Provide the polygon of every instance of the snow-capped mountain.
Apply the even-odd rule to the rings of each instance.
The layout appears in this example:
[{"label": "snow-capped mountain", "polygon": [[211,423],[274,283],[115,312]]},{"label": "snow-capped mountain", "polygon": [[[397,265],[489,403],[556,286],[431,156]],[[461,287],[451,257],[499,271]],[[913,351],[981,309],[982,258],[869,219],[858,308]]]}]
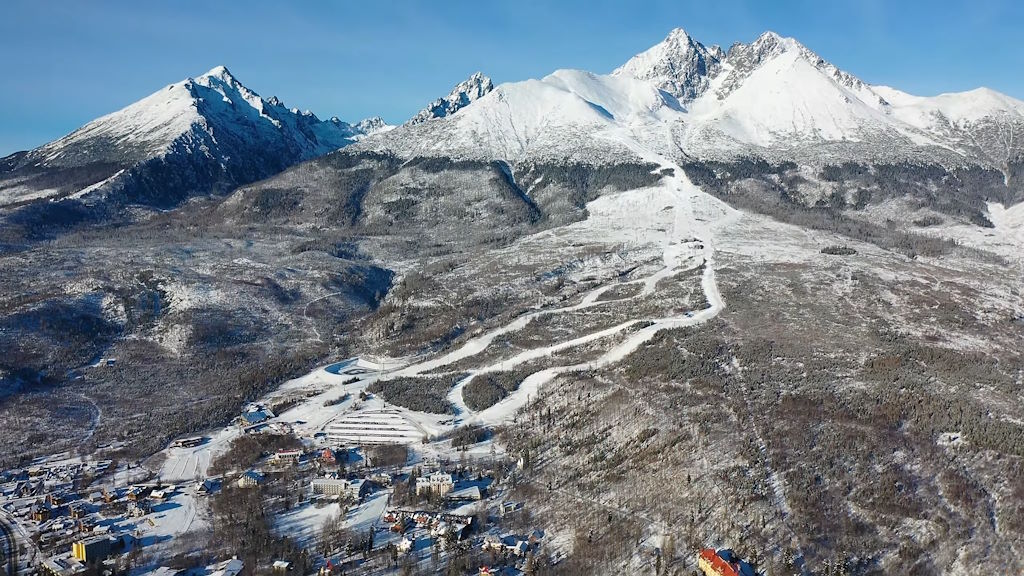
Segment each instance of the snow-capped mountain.
[{"label": "snow-capped mountain", "polygon": [[298,162],[316,157],[388,128],[378,117],[352,125],[335,118],[322,121],[310,112],[287,107],[276,97],[265,99],[239,82],[225,67],[219,66],[200,76],[172,84],[116,112],[97,119],[62,138],[31,151],[10,156],[0,164],[0,205],[11,205],[42,198],[93,197],[106,193],[120,192],[127,200],[162,205],[173,204],[190,195],[224,190],[271,175]]},{"label": "snow-capped mountain", "polygon": [[572,157],[601,162],[614,160],[621,151],[600,134],[625,129],[655,150],[681,158],[730,158],[755,156],[817,165],[847,161],[923,162],[940,164],[979,163],[1004,170],[1021,157],[1021,146],[1005,137],[1007,126],[1018,126],[1021,102],[989,91],[925,98],[911,97],[889,88],[872,86],[827,61],[797,41],[768,31],[749,44],[736,43],[726,53],[716,46],[707,47],[678,28],[658,44],[632,58],[608,75],[560,69],[543,79],[503,84],[490,91],[470,88],[490,85],[477,76],[456,88],[449,97],[437,101],[402,128],[370,143],[366,147],[408,155],[432,155],[522,161]]},{"label": "snow-capped mountain", "polygon": [[494,87],[491,79],[477,71],[466,80],[457,84],[446,97],[436,99],[409,120],[407,124],[419,124],[435,118],[441,118],[449,116],[479,99],[492,91]]},{"label": "snow-capped mountain", "polygon": [[692,38],[681,28],[673,29],[664,41],[637,55],[612,72],[612,76],[627,76],[652,82],[659,88],[671,94],[681,101],[688,102],[703,94],[707,89],[711,79],[718,74],[725,54],[719,46],[706,47]]}]

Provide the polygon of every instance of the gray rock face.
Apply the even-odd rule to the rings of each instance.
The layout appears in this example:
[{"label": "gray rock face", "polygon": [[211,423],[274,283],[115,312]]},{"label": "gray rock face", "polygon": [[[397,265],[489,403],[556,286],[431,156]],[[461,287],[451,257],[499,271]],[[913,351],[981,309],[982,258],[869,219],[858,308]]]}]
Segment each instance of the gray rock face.
[{"label": "gray rock face", "polygon": [[692,101],[707,90],[710,80],[718,74],[725,54],[718,46],[706,47],[691,37],[680,27],[671,31],[664,41],[631,59],[625,64],[614,71],[612,75],[626,75],[655,82],[659,88],[673,95],[682,102]]},{"label": "gray rock face", "polygon": [[477,71],[466,80],[456,85],[448,96],[435,100],[409,120],[406,124],[419,124],[435,118],[441,118],[449,116],[461,109],[491,92],[494,87],[491,79]]},{"label": "gray rock face", "polygon": [[265,100],[235,79],[225,67],[218,67],[201,76],[173,84],[121,110],[91,122],[67,136],[33,150],[0,159],[0,207],[18,207],[43,199],[54,201],[77,199],[89,204],[109,202],[142,204],[163,207],[174,206],[190,196],[222,192],[272,175],[300,161],[307,160],[349,144],[386,125],[378,118],[354,126],[334,118],[323,122],[312,113],[287,108],[276,96]]}]

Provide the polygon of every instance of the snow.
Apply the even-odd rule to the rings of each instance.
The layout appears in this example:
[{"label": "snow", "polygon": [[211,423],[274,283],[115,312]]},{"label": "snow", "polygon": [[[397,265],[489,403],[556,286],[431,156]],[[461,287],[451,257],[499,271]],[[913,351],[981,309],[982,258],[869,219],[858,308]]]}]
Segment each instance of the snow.
[{"label": "snow", "polygon": [[799,50],[791,49],[769,60],[753,71],[745,81],[721,102],[716,94],[710,92],[692,104],[691,109],[696,124],[711,124],[739,141],[760,146],[786,145],[791,137],[832,141],[863,139],[865,132],[886,132],[890,123],[882,113],[863,102],[858,94],[826,75],[805,58]]},{"label": "snow", "polygon": [[[171,84],[117,111],[95,119],[70,134],[30,152],[22,163],[53,167],[68,167],[104,163],[120,166],[122,170],[109,178],[90,183],[73,196],[77,197],[93,192],[121,176],[125,170],[141,162],[175,152],[213,156],[226,163],[241,152],[228,146],[246,145],[281,148],[283,152],[307,159],[335,150],[372,134],[389,130],[389,126],[380,119],[369,119],[354,126],[336,119],[321,121],[311,113],[288,109],[276,97],[266,100],[242,84],[222,65],[199,76]],[[16,189],[18,182],[12,182],[0,190],[1,199],[27,200],[55,195],[55,190],[31,191]]]},{"label": "snow", "polygon": [[690,156],[715,158],[758,155],[818,164],[872,158],[894,160],[924,160],[946,165],[967,159],[987,165],[1004,160],[1004,153],[992,154],[994,148],[1020,149],[1013,134],[987,132],[982,143],[971,142],[973,136],[940,129],[945,117],[950,123],[1021,122],[1022,103],[987,89],[923,99],[864,82],[823,59],[797,41],[768,31],[750,45],[736,44],[727,55],[716,46],[706,47],[678,28],[662,42],[636,56],[607,76],[576,70],[559,70],[544,78],[503,84],[442,119],[401,128],[375,139],[366,149],[391,152],[403,157],[438,156],[506,161],[513,165],[564,159],[597,163],[620,161],[631,153],[614,141],[595,139],[595,134],[613,127],[629,128],[644,145],[668,157]]},{"label": "snow", "polygon": [[100,189],[104,186],[114,181],[126,171],[122,168],[110,177],[106,179],[86,187],[68,197],[72,198],[80,198]]},{"label": "snow", "polygon": [[[524,380],[516,391],[489,408],[474,414],[462,401],[461,391],[470,378],[464,379],[449,393],[448,398],[458,409],[462,423],[498,424],[511,420],[519,409],[544,385],[562,373],[602,367],[619,362],[662,330],[699,324],[715,316],[724,306],[715,278],[713,237],[708,220],[721,225],[736,218],[738,213],[700,190],[689,182],[681,168],[635,141],[627,129],[612,127],[600,133],[595,137],[613,141],[645,161],[656,164],[659,170],[672,168],[672,176],[666,178],[656,187],[603,196],[587,205],[589,217],[584,221],[565,227],[560,233],[580,241],[628,241],[660,244],[663,266],[643,281],[642,295],[649,295],[659,280],[704,265],[702,287],[710,307],[676,317],[658,318],[638,318],[583,336],[523,351],[513,357],[469,372],[471,377],[477,374],[509,369],[529,361],[549,356],[554,352],[640,327],[596,360],[578,365],[553,367],[534,373]],[[397,370],[396,375],[414,376],[448,365],[481,352],[498,336],[521,329],[538,316],[563,313],[600,305],[597,298],[610,287],[600,287],[587,293],[578,304],[560,309],[544,310],[519,317],[505,326],[480,334],[448,354]],[[576,86],[587,84],[571,74],[571,84]],[[638,230],[637,222],[661,224]],[[600,86],[606,86],[604,78],[598,79]]]},{"label": "snow", "polygon": [[1010,116],[1024,119],[1024,101],[1018,100],[987,88],[979,88],[974,90],[956,93],[946,93],[931,97],[915,96],[887,86],[875,86],[871,88],[892,105],[893,115],[902,121],[925,130],[933,129],[939,116],[955,124],[975,122],[994,116]]},{"label": "snow", "polygon": [[325,522],[341,514],[341,506],[337,502],[333,502],[321,505],[311,502],[307,502],[274,517],[273,522],[273,527],[275,531],[294,540],[301,546],[310,546],[314,544]]}]

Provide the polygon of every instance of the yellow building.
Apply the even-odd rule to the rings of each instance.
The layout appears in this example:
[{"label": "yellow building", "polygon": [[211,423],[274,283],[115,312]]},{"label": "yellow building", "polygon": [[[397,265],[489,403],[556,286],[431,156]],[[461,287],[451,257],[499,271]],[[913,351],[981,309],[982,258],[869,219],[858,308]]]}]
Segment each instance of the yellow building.
[{"label": "yellow building", "polygon": [[72,548],[72,555],[78,560],[85,562],[97,562],[105,559],[110,555],[111,549],[111,543],[109,537],[105,536],[98,536],[84,540],[79,540],[73,543]]}]

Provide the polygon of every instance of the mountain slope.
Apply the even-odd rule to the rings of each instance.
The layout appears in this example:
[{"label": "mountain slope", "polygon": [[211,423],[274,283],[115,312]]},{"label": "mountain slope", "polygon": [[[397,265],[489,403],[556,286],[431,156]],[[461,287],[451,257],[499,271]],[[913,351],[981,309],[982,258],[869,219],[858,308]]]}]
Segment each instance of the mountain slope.
[{"label": "mountain slope", "polygon": [[264,178],[300,161],[309,159],[349,144],[383,127],[379,119],[364,125],[350,125],[335,118],[321,122],[314,114],[286,108],[277,98],[264,99],[235,79],[225,67],[217,67],[205,74],[170,85],[118,111],[94,120],[63,138],[26,153],[19,153],[0,161],[0,208],[43,198],[94,197],[116,192],[126,201],[162,206],[173,205],[189,195],[228,190],[238,185]]},{"label": "mountain slope", "polygon": [[435,118],[441,118],[449,116],[483,97],[494,89],[491,79],[477,71],[466,80],[456,85],[446,97],[436,99],[407,122],[409,124],[419,124]]},{"label": "mountain slope", "polygon": [[503,84],[454,114],[435,121],[408,124],[375,139],[357,145],[356,149],[390,153],[407,158],[422,156],[508,161],[513,163],[571,158],[596,163],[616,160],[623,154],[633,155],[611,141],[594,140],[593,135],[615,126],[642,125],[664,122],[678,117],[682,110],[676,99],[646,82],[626,76],[604,76],[577,70],[559,70],[542,79]]},{"label": "mountain slope", "polygon": [[873,90],[884,98],[890,105],[891,114],[900,121],[926,132],[946,142],[961,153],[985,158],[1003,167],[1024,156],[1024,102],[985,88],[958,93],[949,93],[931,97],[914,96],[889,87],[874,85]]}]

